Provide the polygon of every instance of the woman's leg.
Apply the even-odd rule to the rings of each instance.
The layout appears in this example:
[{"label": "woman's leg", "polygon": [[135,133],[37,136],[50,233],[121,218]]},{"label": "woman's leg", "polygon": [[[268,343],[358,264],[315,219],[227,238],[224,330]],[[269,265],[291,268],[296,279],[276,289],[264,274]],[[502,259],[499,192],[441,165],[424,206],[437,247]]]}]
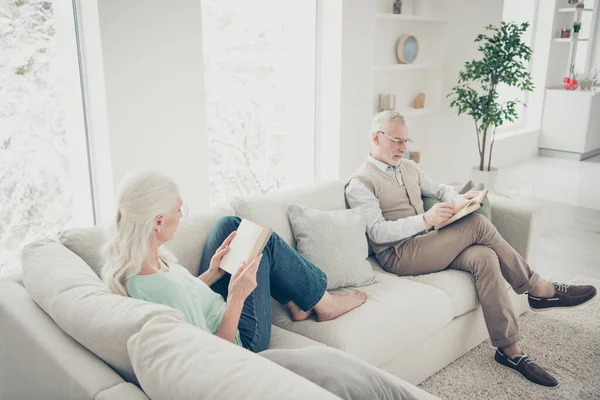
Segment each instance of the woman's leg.
[{"label": "woman's leg", "polygon": [[[265,252],[262,259],[257,272],[257,287],[245,300],[238,326],[243,347],[255,352],[263,351],[268,348],[271,331],[271,306],[270,299],[272,295],[280,302],[289,302],[289,299],[283,298],[275,288],[275,293],[271,293],[270,268],[273,262],[269,254]],[[238,217],[221,217],[213,227],[208,238],[204,249],[200,266],[200,274],[208,270],[211,259],[217,249],[230,234],[237,229],[241,221]],[[228,295],[228,286],[232,275],[226,274],[211,286],[214,291],[222,295],[225,300]]]},{"label": "woman's leg", "polygon": [[316,312],[318,321],[325,321],[334,319],[363,304],[366,300],[366,295],[361,292],[357,292],[340,295],[332,295],[326,292],[327,277],[320,269],[287,244],[281,237],[273,232],[263,252],[263,259],[261,263],[265,261],[265,255],[269,255],[270,268],[271,295],[282,304],[288,303],[288,308],[294,320],[302,320],[308,318],[312,309]]}]

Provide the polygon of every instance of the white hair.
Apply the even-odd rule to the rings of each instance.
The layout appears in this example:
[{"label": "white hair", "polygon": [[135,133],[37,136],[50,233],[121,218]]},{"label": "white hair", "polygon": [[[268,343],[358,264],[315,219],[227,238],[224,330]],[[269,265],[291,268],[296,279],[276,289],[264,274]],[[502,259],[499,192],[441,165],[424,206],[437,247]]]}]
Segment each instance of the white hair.
[{"label": "white hair", "polygon": [[[157,171],[149,170],[145,171],[135,171],[127,175],[120,185],[117,197],[117,214],[110,239],[103,248],[104,264],[102,271],[103,281],[111,292],[127,296],[125,285],[126,280],[139,273],[143,262],[147,258],[155,225],[155,217],[173,210],[178,205],[179,197],[179,188],[173,179]],[[159,253],[165,260],[173,261],[172,255],[165,249],[160,248]]]},{"label": "white hair", "polygon": [[374,118],[372,124],[372,128],[370,134],[374,132],[381,131],[387,133],[388,131],[389,122],[394,121],[398,122],[403,125],[407,125],[405,116],[397,111],[390,110],[386,110],[377,114]]}]

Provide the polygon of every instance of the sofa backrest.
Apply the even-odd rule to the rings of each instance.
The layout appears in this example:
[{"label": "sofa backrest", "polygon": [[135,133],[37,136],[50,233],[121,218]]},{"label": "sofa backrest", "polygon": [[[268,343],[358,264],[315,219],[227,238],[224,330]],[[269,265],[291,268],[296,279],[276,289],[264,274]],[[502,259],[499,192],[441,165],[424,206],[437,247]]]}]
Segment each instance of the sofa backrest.
[{"label": "sofa backrest", "polygon": [[[234,210],[211,209],[195,212],[187,218],[182,219],[173,240],[164,245],[178,258],[178,263],[188,269],[193,275],[197,277],[203,249],[211,228],[218,219],[224,216],[233,214]],[[101,250],[108,237],[108,228],[103,226],[95,226],[66,230],[59,233],[59,241],[84,260],[99,277],[103,263]]]},{"label": "sofa backrest", "polygon": [[235,199],[231,204],[237,216],[250,220],[260,225],[270,227],[290,245],[296,249],[296,245],[288,216],[287,207],[290,203],[321,210],[342,210],[346,208],[344,190],[345,182],[341,180],[334,180],[295,189],[286,189]]},{"label": "sofa backrest", "polygon": [[[22,266],[25,287],[33,299],[56,323],[60,328],[109,365],[127,381],[137,383],[127,351],[127,341],[134,334],[140,331],[145,322],[156,316],[167,315],[183,322],[183,314],[178,310],[162,305],[150,303],[115,294],[109,293],[98,277],[81,258],[56,241],[47,240],[35,242],[26,246],[23,251]],[[43,331],[35,333],[43,336]]]}]

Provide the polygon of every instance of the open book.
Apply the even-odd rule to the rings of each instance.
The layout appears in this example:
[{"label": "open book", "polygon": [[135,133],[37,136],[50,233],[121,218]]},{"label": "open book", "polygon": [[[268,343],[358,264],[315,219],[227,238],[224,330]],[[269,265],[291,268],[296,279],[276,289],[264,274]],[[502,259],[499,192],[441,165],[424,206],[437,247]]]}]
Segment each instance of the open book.
[{"label": "open book", "polygon": [[442,222],[437,225],[434,225],[434,229],[440,229],[480,209],[483,205],[483,202],[486,197],[488,193],[488,189],[485,189],[480,192],[478,196],[470,200],[456,209],[456,213],[450,218]]},{"label": "open book", "polygon": [[249,262],[262,252],[272,233],[272,229],[260,226],[250,221],[243,219],[237,230],[236,234],[229,246],[229,251],[225,255],[221,261],[220,268],[233,275],[237,272],[243,261]]}]

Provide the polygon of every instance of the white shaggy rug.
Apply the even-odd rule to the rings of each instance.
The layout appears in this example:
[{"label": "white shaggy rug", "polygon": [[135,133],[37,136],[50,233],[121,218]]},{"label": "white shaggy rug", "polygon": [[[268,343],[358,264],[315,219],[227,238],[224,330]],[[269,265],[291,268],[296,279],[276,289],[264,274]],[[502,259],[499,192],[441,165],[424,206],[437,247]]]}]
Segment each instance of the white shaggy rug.
[{"label": "white shaggy rug", "polygon": [[[443,399],[569,399],[600,399],[600,307],[599,294],[592,301],[578,308],[547,311],[543,313],[526,312],[519,320],[522,339],[520,343],[523,350],[532,360],[552,374],[560,382],[557,388],[548,389],[531,383],[512,371],[497,364],[493,358],[494,350],[488,340],[472,350],[442,370],[421,383],[419,387]],[[570,283],[591,284],[600,290],[600,280],[578,276]]]}]

